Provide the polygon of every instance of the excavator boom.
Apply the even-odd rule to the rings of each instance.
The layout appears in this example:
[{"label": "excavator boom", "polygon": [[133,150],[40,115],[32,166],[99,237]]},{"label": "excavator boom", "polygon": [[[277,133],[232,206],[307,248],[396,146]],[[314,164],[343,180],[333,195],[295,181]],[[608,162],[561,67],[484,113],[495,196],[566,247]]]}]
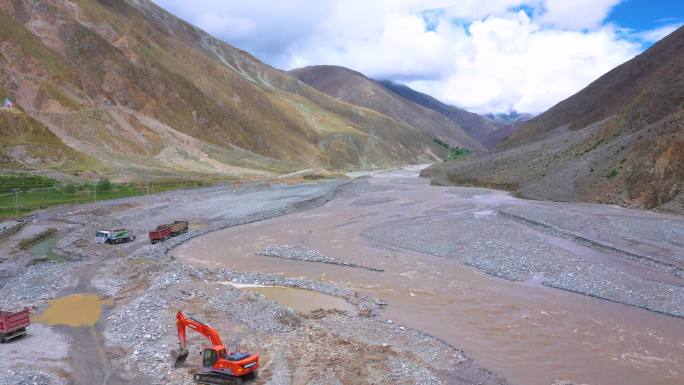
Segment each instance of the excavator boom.
[{"label": "excavator boom", "polygon": [[205,336],[213,346],[223,346],[223,343],[217,331],[210,326],[187,315],[180,311],[178,311],[176,317],[176,322],[178,333],[180,348],[179,352],[172,352],[175,367],[181,366],[187,358],[189,354],[187,347],[187,328],[191,328],[198,333]]},{"label": "excavator boom", "polygon": [[218,332],[214,328],[179,311],[176,316],[177,320],[176,321],[181,347],[185,349],[187,348],[187,336],[186,331],[188,327],[193,329],[198,333],[206,337],[212,345],[219,346],[217,345],[223,346],[223,343]]}]

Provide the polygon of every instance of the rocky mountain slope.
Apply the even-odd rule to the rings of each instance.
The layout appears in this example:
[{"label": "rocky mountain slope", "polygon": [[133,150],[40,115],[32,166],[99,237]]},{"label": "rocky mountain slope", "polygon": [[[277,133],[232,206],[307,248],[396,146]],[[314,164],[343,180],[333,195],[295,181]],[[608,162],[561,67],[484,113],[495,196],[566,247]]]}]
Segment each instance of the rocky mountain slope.
[{"label": "rocky mountain slope", "polygon": [[575,95],[560,103],[541,115],[521,125],[519,129],[498,145],[497,151],[487,155],[435,166],[423,173],[433,178],[436,183],[466,183],[514,190],[523,196],[540,199],[603,202],[650,208],[658,207],[684,212],[684,27],[674,32],[637,57],[609,72]]},{"label": "rocky mountain slope", "polygon": [[429,96],[413,90],[406,86],[384,81],[373,80],[358,72],[343,67],[324,65],[319,65],[294,70],[289,73],[316,89],[336,98],[354,105],[370,108],[394,119],[420,129],[452,146],[464,147],[477,152],[485,152],[483,143],[487,135],[497,129],[497,125],[478,115],[444,104]]},{"label": "rocky mountain slope", "polygon": [[[265,175],[314,166],[341,169],[359,167],[380,167],[433,160],[443,152],[430,135],[369,109],[352,106],[321,93],[287,74],[265,65],[247,53],[222,42],[166,12],[148,0],[26,0],[20,1],[0,0],[0,96],[9,96],[18,104],[28,119],[44,126],[60,140],[42,144],[39,136],[20,144],[10,143],[4,135],[0,142],[3,153],[3,167],[10,165],[32,166],[13,149],[18,145],[67,147],[72,151],[97,162],[76,162],[64,168],[90,170],[136,176],[163,173],[201,173],[235,175]],[[6,115],[4,119],[19,119],[20,114]]]},{"label": "rocky mountain slope", "polygon": [[379,82],[387,89],[409,100],[426,108],[436,111],[446,117],[458,126],[463,128],[469,135],[487,148],[491,148],[499,142],[492,138],[495,137],[495,132],[507,125],[485,118],[485,117],[462,109],[454,106],[443,103],[429,95],[414,90],[407,86],[386,81]]}]

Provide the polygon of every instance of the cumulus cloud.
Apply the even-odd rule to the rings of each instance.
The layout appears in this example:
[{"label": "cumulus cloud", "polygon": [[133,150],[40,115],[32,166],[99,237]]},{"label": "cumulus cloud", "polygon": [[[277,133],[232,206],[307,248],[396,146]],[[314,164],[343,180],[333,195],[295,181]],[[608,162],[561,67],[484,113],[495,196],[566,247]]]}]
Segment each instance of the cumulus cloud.
[{"label": "cumulus cloud", "polygon": [[[269,64],[285,69],[317,64],[332,64],[346,66],[376,78],[400,81],[452,104],[478,112],[540,112],[576,92],[607,71],[637,54],[641,48],[639,44],[630,41],[614,26],[604,23],[606,16],[620,0],[412,0],[332,0],[323,2],[314,0],[292,0],[285,2],[262,0],[243,1],[205,0],[154,0],[161,6],[229,43],[249,51]],[[644,41],[657,38],[664,30],[641,37]]]},{"label": "cumulus cloud", "polygon": [[457,105],[464,106],[476,112],[507,111],[511,110],[536,113],[541,112],[579,90],[601,75],[638,53],[638,47],[632,43],[620,40],[614,31],[608,27],[589,33],[565,30],[547,30],[532,22],[525,13],[518,13],[516,17],[492,17],[472,23],[468,29],[469,37],[466,44],[453,54],[454,61],[450,72],[437,81],[418,81],[409,85]]}]

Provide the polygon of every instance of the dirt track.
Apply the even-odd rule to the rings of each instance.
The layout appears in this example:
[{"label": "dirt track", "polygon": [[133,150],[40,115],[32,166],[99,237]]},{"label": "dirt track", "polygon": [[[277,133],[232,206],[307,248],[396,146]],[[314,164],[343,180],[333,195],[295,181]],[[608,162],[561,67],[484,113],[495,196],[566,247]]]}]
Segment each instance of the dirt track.
[{"label": "dirt track", "polygon": [[[256,384],[504,384],[551,384],[558,379],[591,384],[681,384],[684,374],[679,367],[684,361],[683,281],[680,273],[684,262],[684,218],[605,206],[523,201],[493,190],[431,187],[412,170],[378,174],[348,182],[339,181],[300,185],[217,187],[49,210],[36,214],[36,222],[3,244],[0,254],[0,308],[28,304],[40,312],[50,297],[93,291],[114,301],[94,328],[35,325],[28,338],[0,347],[0,355],[12,358],[0,362],[0,384],[35,383],[115,384],[136,382],[187,384],[197,359],[184,368],[172,369],[166,352],[174,346],[173,313],[179,306],[208,321],[243,348],[261,353],[265,362]],[[330,311],[301,315],[253,292],[225,282],[299,287],[346,299],[357,310],[346,314]],[[71,261],[24,267],[34,256],[17,248],[17,243],[47,227],[56,227],[62,237],[54,249]],[[158,224],[182,218],[191,220],[191,233],[150,247],[143,234]],[[94,229],[127,226],[142,235],[133,243],[118,246],[96,245],[91,241]],[[47,364],[37,364],[21,346],[35,344],[38,337],[53,354]],[[203,340],[195,337],[191,342],[199,347]]]}]

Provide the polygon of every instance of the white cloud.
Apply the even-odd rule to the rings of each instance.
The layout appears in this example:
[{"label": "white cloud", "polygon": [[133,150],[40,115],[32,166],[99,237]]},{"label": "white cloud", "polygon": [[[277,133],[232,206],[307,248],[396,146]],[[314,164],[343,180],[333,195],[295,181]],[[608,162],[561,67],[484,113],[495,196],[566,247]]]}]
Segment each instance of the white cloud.
[{"label": "white cloud", "polygon": [[623,0],[546,0],[543,5],[545,11],[541,17],[541,21],[557,27],[575,29],[591,29],[599,27],[613,7]]},{"label": "white cloud", "polygon": [[675,24],[670,24],[654,29],[636,33],[636,37],[641,40],[645,42],[653,43],[658,41],[662,39],[673,32],[677,29],[683,25],[680,22]]},{"label": "white cloud", "polygon": [[560,30],[546,30],[534,23],[522,12],[515,17],[493,17],[472,23],[469,29],[470,35],[467,45],[454,55],[453,71],[439,81],[415,82],[409,85],[456,105],[464,106],[476,112],[503,111],[513,110],[536,113],[541,112],[578,91],[601,75],[635,55],[639,50],[635,44],[620,40],[611,28],[607,27],[588,33]]},{"label": "white cloud", "polygon": [[642,47],[628,41],[612,26],[603,24],[607,14],[620,0],[447,0],[332,0],[328,1],[298,0],[279,2],[264,0],[243,1],[199,0],[154,0],[174,13],[232,44],[249,51],[270,64],[286,69],[316,64],[337,64],[360,71],[371,77],[403,81],[444,101],[479,112],[506,112],[512,109],[522,112],[540,112],[576,92],[607,71],[637,54]]}]

